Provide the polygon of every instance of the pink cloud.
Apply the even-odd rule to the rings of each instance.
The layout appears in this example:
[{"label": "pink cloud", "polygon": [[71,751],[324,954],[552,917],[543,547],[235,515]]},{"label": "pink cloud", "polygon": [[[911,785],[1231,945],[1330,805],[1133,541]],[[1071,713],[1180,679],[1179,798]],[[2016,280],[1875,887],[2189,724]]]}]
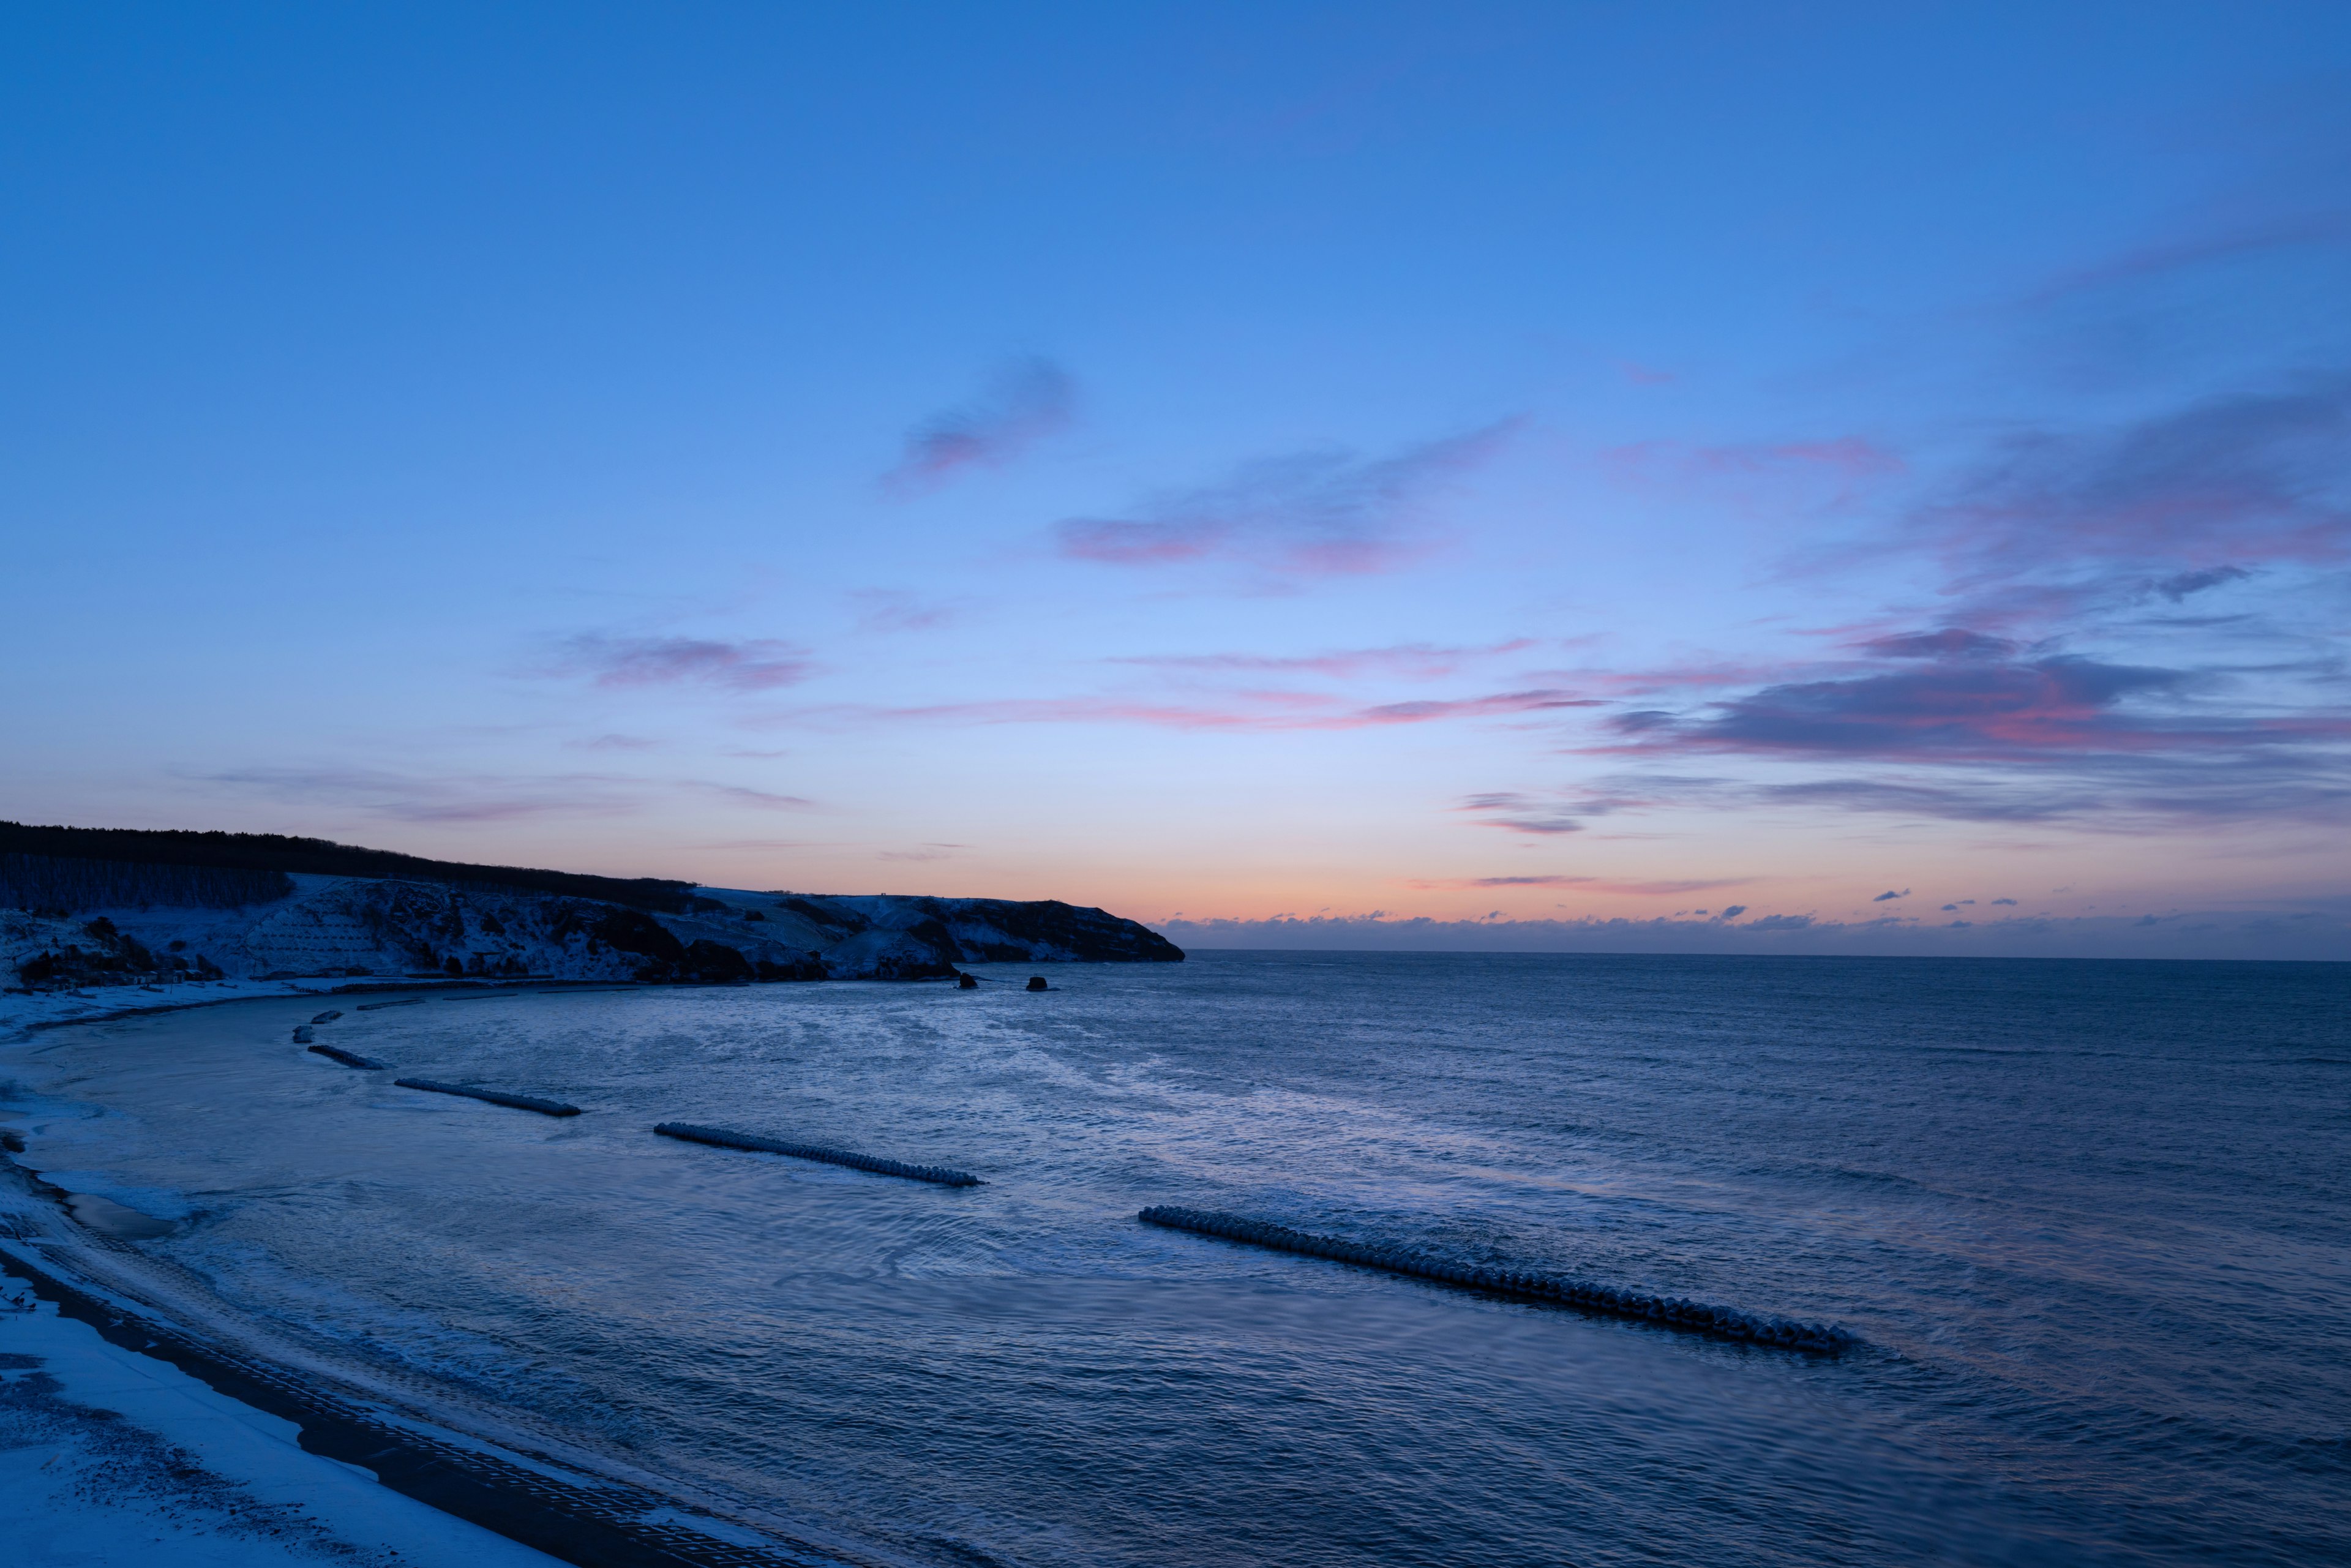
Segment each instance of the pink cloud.
[{"label": "pink cloud", "polygon": [[1160,701],[1114,696],[996,700],[887,708],[830,707],[782,717],[831,717],[853,721],[935,721],[982,724],[1137,724],[1178,730],[1274,732],[1332,731],[1540,712],[1593,706],[1593,701],[1559,691],[1538,689],[1455,699],[1370,706],[1350,705],[1325,694],[1271,690],[1219,694],[1214,702]]},{"label": "pink cloud", "polygon": [[747,787],[700,780],[688,780],[687,787],[731,802],[758,809],[799,810],[814,809],[814,802],[802,797],[762,790]]},{"label": "pink cloud", "polygon": [[1480,646],[1449,647],[1414,643],[1305,655],[1260,655],[1236,653],[1131,656],[1112,659],[1111,663],[1183,671],[1249,673],[1269,672],[1318,674],[1342,678],[1377,673],[1416,679],[1435,679],[1454,674],[1466,664],[1537,646],[1534,639],[1516,638]]},{"label": "pink cloud", "polygon": [[923,601],[914,594],[898,590],[862,590],[850,596],[859,606],[859,626],[862,631],[885,632],[922,631],[943,627],[956,619],[958,611],[943,602]]},{"label": "pink cloud", "polygon": [[1872,637],[1859,646],[1865,658],[1815,674],[1796,668],[1743,693],[1684,709],[1635,708],[1612,716],[1613,740],[1582,748],[1591,753],[1729,755],[1876,766],[1876,774],[1739,786],[1728,780],[1659,780],[1659,799],[1771,801],[1974,821],[2040,821],[2107,813],[2115,820],[2339,816],[2351,808],[2351,719],[2332,690],[2332,664],[2304,670],[2329,691],[2325,706],[2252,707],[2231,671],[2122,664],[2037,651],[1966,628]]},{"label": "pink cloud", "polygon": [[590,676],[599,687],[616,688],[697,683],[746,693],[771,689],[803,682],[817,668],[807,650],[782,641],[760,639],[734,642],[678,637],[622,637],[588,632],[567,640],[562,659],[549,674]]},{"label": "pink cloud", "polygon": [[1925,659],[1861,676],[1778,684],[1688,716],[1648,711],[1627,713],[1614,722],[1629,746],[1805,754],[1826,753],[1901,758],[1928,756],[1957,760],[2012,759],[2042,752],[2193,746],[2216,738],[2212,727],[2189,719],[2132,718],[2121,707],[2135,697],[2178,695],[2191,683],[2184,672],[2060,656],[2021,663],[1964,655]]},{"label": "pink cloud", "polygon": [[710,781],[584,773],[511,776],[408,774],[384,769],[323,768],[311,769],[265,768],[214,774],[207,781],[307,805],[333,807],[380,819],[415,823],[486,823],[549,817],[623,815],[643,810],[681,792],[696,793],[764,810],[808,810],[814,804],[801,798]]},{"label": "pink cloud", "polygon": [[1925,542],[1941,555],[1956,591],[2009,602],[2038,587],[2058,610],[2079,602],[2085,579],[2120,578],[2109,588],[2179,597],[2231,579],[2260,564],[2332,565],[2351,558],[2351,375],[2215,398],[2111,431],[2020,433],[1911,519],[1908,542]]},{"label": "pink cloud", "polygon": [[1435,543],[1429,532],[1432,501],[1441,490],[1491,458],[1520,423],[1512,420],[1369,463],[1332,450],[1255,461],[1221,485],[1163,497],[1122,517],[1071,518],[1055,529],[1058,551],[1067,559],[1119,567],[1148,568],[1220,560],[1296,577],[1368,575],[1392,570],[1426,555]]},{"label": "pink cloud", "polygon": [[1690,892],[1745,884],[1753,878],[1733,878],[1668,881],[1620,881],[1587,875],[1548,874],[1541,875],[1510,875],[1474,878],[1413,880],[1405,884],[1418,890],[1471,890],[1516,886],[1583,886],[1594,891],[1625,895],[1652,896],[1677,895]]},{"label": "pink cloud", "polygon": [[901,495],[919,494],[935,488],[968,469],[1002,466],[1071,423],[1075,401],[1074,385],[1067,373],[1048,361],[1031,358],[1002,367],[978,399],[935,415],[910,434],[899,463],[883,479],[885,488]]},{"label": "pink cloud", "polygon": [[1405,701],[1361,709],[1357,718],[1364,724],[1412,723],[1436,718],[1549,711],[1604,706],[1599,700],[1576,696],[1559,691],[1540,689],[1466,699]]},{"label": "pink cloud", "polygon": [[957,843],[926,843],[911,850],[878,852],[876,858],[886,861],[902,862],[931,862],[952,858],[956,852],[969,849],[968,845]]},{"label": "pink cloud", "polygon": [[1610,448],[1600,455],[1604,467],[1621,482],[1641,486],[1726,478],[1755,478],[1808,482],[1829,478],[1847,488],[1858,482],[1900,475],[1907,466],[1899,455],[1865,437],[1846,436],[1829,439],[1774,444],[1698,445],[1673,441],[1648,441]]}]

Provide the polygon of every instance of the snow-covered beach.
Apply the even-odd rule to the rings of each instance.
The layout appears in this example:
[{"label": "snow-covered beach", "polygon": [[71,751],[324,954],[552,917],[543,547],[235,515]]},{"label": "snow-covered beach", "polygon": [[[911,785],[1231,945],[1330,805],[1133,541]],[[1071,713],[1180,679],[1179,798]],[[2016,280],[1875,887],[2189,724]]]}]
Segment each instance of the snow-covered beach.
[{"label": "snow-covered beach", "polygon": [[162,1568],[309,1563],[503,1568],[568,1563],[611,1568],[846,1563],[876,1561],[865,1552],[781,1537],[720,1519],[623,1477],[443,1426],[325,1376],[240,1323],[173,1319],[192,1301],[141,1289],[162,1283],[131,1241],[178,1227],[152,1217],[175,1206],[75,1172],[47,1173],[26,1142],[57,1107],[28,1105],[16,1069],[61,1030],[260,1003],[334,1019],[414,1003],[562,989],[564,983],[221,978],[65,991],[0,991],[0,1512],[9,1517],[12,1560],[53,1568],[136,1563]]},{"label": "snow-covered beach", "polygon": [[466,1564],[470,1568],[534,1568],[558,1561],[379,1484],[367,1470],[304,1450],[297,1424],[227,1396],[163,1361],[112,1342],[12,1274],[0,1281],[0,1496],[6,1499],[11,1560],[50,1566],[145,1564],[159,1568],[254,1567],[328,1560],[357,1564]]},{"label": "snow-covered beach", "polygon": [[385,1005],[487,991],[475,983],[360,986],[222,980],[74,994],[0,994],[0,1488],[24,1561],[44,1565],[342,1563],[508,1568],[544,1563],[836,1563],[853,1559],[675,1506],[673,1497],[542,1454],[443,1427],[319,1375],[294,1354],[273,1362],[266,1336],[222,1338],[223,1322],[177,1322],[143,1260],[127,1242],[154,1223],[144,1210],[45,1179],[21,1129],[40,1127],[10,1069],[59,1029],[235,1005],[339,998],[355,1009],[371,991]]}]

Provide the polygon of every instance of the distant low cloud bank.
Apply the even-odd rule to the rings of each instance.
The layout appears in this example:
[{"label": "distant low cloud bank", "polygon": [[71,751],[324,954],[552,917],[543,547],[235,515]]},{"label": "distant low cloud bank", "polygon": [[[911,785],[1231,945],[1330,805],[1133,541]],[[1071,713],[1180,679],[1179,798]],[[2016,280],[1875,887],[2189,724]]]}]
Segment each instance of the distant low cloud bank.
[{"label": "distant low cloud bank", "polygon": [[2158,915],[2053,917],[2014,916],[1933,925],[1901,917],[1842,923],[1802,915],[1771,915],[1740,924],[1729,919],[1440,920],[1387,915],[1280,917],[1259,920],[1170,918],[1153,926],[1184,947],[1347,951],[1618,953],[2351,961],[2351,919],[2329,911],[2205,912]]}]

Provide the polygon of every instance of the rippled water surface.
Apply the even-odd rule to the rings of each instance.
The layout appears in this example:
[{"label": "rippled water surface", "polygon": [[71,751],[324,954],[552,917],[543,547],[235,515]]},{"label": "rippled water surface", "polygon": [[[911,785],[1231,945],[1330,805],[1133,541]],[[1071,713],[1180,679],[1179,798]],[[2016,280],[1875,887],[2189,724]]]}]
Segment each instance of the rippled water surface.
[{"label": "rippled water surface", "polygon": [[[1041,996],[998,969],[981,990],[840,984],[442,1000],[343,1017],[319,1036],[416,1074],[567,1099],[587,1112],[569,1122],[406,1090],[306,1053],[287,1031],[323,1003],[257,1003],[52,1034],[0,1060],[49,1179],[180,1226],[136,1247],[200,1275],[242,1313],[480,1410],[920,1563],[2297,1563],[2351,1559],[2351,972],[2346,967],[1645,957],[1202,954],[1183,966],[1062,967]],[[1164,1201],[1844,1325],[1865,1348],[1827,1360],[1578,1315],[1137,1225],[1135,1210]],[[653,1137],[673,1118],[974,1170],[987,1185],[960,1191]]]}]

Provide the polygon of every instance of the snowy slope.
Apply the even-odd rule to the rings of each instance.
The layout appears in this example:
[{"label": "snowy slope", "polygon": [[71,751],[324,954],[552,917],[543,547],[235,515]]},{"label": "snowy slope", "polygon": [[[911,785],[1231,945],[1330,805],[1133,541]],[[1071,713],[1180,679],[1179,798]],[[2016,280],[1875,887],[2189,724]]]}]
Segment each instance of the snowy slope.
[{"label": "snowy slope", "polygon": [[965,962],[1180,961],[1182,951],[1134,921],[1061,904],[880,895],[826,896],[695,888],[684,914],[522,889],[431,881],[292,873],[285,895],[235,907],[149,904],[39,911],[0,908],[0,986],[43,991],[190,980],[426,977],[665,982],[943,977]]}]

